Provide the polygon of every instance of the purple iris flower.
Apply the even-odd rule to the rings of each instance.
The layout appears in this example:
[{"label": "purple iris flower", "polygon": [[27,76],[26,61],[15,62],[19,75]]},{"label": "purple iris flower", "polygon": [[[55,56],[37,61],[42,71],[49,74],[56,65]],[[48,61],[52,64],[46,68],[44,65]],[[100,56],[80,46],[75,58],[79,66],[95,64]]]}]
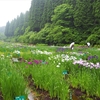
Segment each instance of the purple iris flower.
[{"label": "purple iris flower", "polygon": [[30,62],[28,62],[29,65],[30,63],[30,65],[34,63]]},{"label": "purple iris flower", "polygon": [[35,65],[36,64],[39,64],[43,61],[39,60],[34,60]]}]

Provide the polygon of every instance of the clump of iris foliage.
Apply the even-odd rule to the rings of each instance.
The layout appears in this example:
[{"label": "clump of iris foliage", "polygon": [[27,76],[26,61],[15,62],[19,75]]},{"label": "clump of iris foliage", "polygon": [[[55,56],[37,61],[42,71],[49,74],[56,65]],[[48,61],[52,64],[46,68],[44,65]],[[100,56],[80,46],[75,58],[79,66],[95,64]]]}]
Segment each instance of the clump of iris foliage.
[{"label": "clump of iris foliage", "polygon": [[[14,97],[24,95],[27,99],[27,92],[26,94],[25,90],[27,87],[28,82],[25,81],[25,78],[31,75],[33,80],[36,87],[47,91],[49,92],[51,98],[56,97],[60,100],[68,100],[69,98],[70,86],[81,89],[81,91],[86,91],[87,95],[87,96],[91,96],[96,95],[94,96],[100,97],[100,74],[99,76],[100,68],[100,50],[92,47],[84,49],[83,48],[79,49],[78,48],[74,48],[74,50],[70,50],[69,48],[58,47],[52,46],[36,46],[24,45],[18,44],[0,43],[0,91],[2,92],[4,100],[13,100]],[[66,73],[63,72],[65,71]]]}]

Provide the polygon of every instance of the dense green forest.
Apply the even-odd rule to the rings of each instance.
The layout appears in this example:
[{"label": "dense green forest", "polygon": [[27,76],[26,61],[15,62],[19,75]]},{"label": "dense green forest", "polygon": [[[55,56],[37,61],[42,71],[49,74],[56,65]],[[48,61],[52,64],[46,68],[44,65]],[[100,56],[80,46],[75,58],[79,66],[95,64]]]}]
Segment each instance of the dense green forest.
[{"label": "dense green forest", "polygon": [[7,22],[5,30],[5,34],[7,37],[6,41],[19,42],[26,43],[30,43],[34,44],[41,43],[50,45],[54,44],[55,45],[61,45],[68,44],[74,41],[75,43],[80,44],[86,44],[84,43],[89,42],[93,45],[97,45],[100,44],[100,1],[98,0],[32,0],[30,9],[25,14],[21,13],[20,16],[16,16],[18,17],[10,22]]}]

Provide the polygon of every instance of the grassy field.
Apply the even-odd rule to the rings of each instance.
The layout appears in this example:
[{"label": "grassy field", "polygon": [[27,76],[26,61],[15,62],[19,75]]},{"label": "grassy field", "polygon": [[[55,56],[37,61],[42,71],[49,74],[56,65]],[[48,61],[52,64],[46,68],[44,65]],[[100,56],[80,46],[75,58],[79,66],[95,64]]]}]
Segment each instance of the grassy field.
[{"label": "grassy field", "polygon": [[[33,90],[35,91],[38,89],[40,89],[44,91],[48,91],[49,95],[51,99],[55,97],[58,100],[97,100],[97,98],[100,98],[100,49],[95,47],[90,47],[88,48],[84,46],[75,46],[73,50],[67,47],[53,46],[43,46],[39,45],[37,46],[32,45],[18,44],[0,42],[0,89],[0,93],[2,96],[3,100],[14,100],[14,98],[17,100],[16,98],[22,96],[24,97],[24,100],[27,100],[28,92],[29,85],[30,81],[32,80],[34,84]],[[30,77],[28,76],[31,76],[31,80],[26,80]]]}]

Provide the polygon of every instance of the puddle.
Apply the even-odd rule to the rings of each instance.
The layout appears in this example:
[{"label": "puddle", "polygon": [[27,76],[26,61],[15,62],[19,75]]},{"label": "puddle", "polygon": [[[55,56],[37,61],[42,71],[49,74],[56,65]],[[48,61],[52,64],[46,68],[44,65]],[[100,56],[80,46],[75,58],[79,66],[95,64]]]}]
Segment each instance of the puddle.
[{"label": "puddle", "polygon": [[28,100],[39,100],[37,96],[38,96],[36,92],[31,91],[28,95]]},{"label": "puddle", "polygon": [[28,95],[28,99],[31,100],[35,100],[34,97],[33,93],[29,93]]}]

